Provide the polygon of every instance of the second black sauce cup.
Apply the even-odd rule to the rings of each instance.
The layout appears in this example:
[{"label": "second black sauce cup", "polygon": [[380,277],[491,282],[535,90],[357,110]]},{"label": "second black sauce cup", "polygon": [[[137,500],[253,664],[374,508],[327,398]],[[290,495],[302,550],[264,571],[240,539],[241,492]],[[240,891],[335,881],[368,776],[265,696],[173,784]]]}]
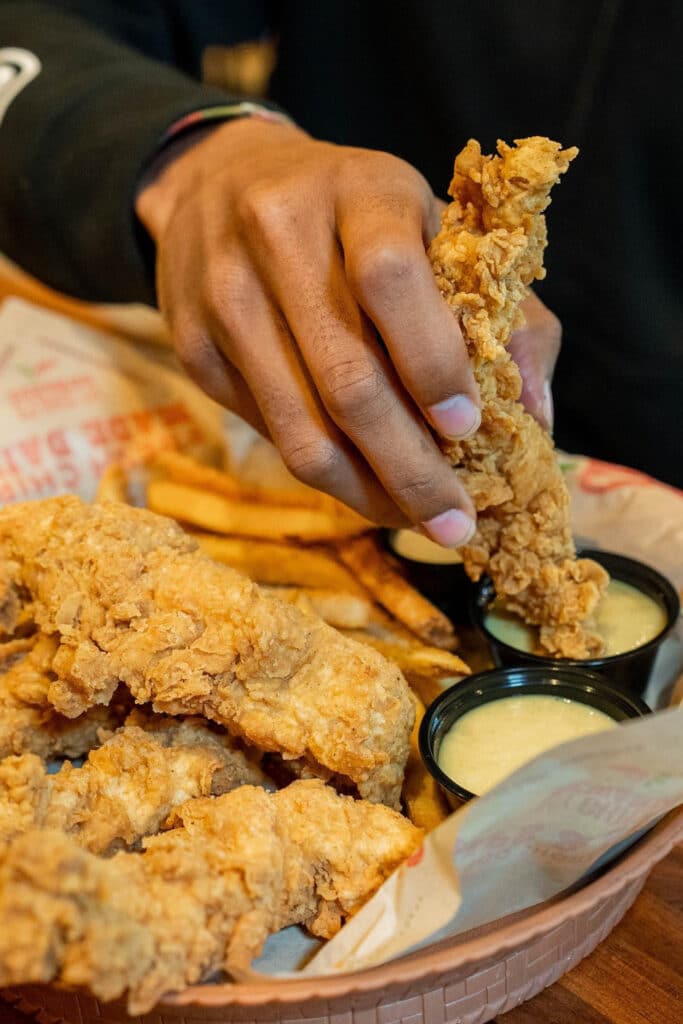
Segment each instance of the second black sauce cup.
[{"label": "second black sauce cup", "polygon": [[637,695],[644,694],[660,646],[677,622],[680,612],[680,601],[675,588],[662,574],[646,564],[619,554],[584,548],[578,553],[580,557],[591,558],[603,566],[614,579],[630,584],[655,601],[666,613],[666,625],[658,635],[648,642],[632,650],[615,655],[582,660],[562,659],[528,653],[513,647],[494,636],[485,625],[486,614],[495,597],[495,590],[490,579],[486,576],[478,584],[470,605],[473,622],[487,641],[494,663],[498,666],[521,666],[553,668],[573,667],[597,673],[610,681],[613,686]]},{"label": "second black sauce cup", "polygon": [[500,668],[475,675],[453,685],[430,705],[421,723],[419,738],[420,752],[425,765],[440,786],[451,807],[455,809],[476,795],[449,776],[440,767],[438,761],[441,741],[457,719],[486,703],[504,698],[528,695],[556,696],[578,702],[601,711],[617,722],[646,715],[651,711],[636,695],[624,692],[614,687],[602,677],[582,669],[567,667],[565,662],[555,661],[550,668]]},{"label": "second black sauce cup", "polygon": [[[397,550],[400,546],[399,537],[410,532],[405,530],[381,530],[382,543],[398,564],[401,572],[409,582],[414,587],[436,606],[456,625],[466,625],[470,623],[470,605],[473,599],[476,587],[467,577],[462,562],[440,563],[426,560],[417,554],[406,555]],[[435,558],[440,550],[437,545],[432,545],[436,549]]]}]

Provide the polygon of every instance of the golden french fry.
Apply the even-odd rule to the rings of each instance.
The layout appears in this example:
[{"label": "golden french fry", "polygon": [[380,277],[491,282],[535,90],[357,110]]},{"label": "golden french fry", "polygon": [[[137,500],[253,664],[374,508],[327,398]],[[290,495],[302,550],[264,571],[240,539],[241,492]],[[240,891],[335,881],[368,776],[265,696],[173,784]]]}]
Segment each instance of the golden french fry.
[{"label": "golden french fry", "polygon": [[123,466],[117,463],[113,463],[105,468],[98,482],[95,498],[97,502],[113,501],[125,503],[129,502],[127,474]]},{"label": "golden french fry", "polygon": [[236,500],[285,507],[318,509],[326,511],[331,515],[357,522],[360,528],[370,529],[371,525],[354,511],[329,495],[298,484],[296,489],[272,488],[242,481],[232,473],[202,464],[187,456],[176,451],[165,450],[152,453],[148,464],[163,477],[174,482],[198,488]]},{"label": "golden french fry", "polygon": [[366,630],[347,630],[350,636],[379,650],[394,662],[402,672],[410,672],[429,679],[444,679],[456,676],[469,676],[470,670],[461,657],[449,650],[444,650],[440,647],[430,647],[411,636],[387,628],[381,624],[372,623]]},{"label": "golden french fry", "polygon": [[239,500],[262,501],[264,493],[270,496],[277,495],[277,503],[284,506],[300,507],[302,503],[300,496],[291,494],[285,491],[279,492],[251,484],[243,484],[230,472],[200,463],[189,457],[176,451],[158,451],[153,453],[148,460],[148,465],[162,477],[177,483],[194,487]]},{"label": "golden french fry", "polygon": [[360,581],[387,610],[424,642],[435,647],[451,650],[458,646],[452,623],[443,613],[407,582],[394,567],[387,553],[383,550],[374,536],[362,536],[337,545],[338,556],[352,571]]},{"label": "golden french fry", "polygon": [[282,587],[269,588],[274,595],[298,606],[305,610],[309,610],[335,628],[362,629],[370,624],[373,612],[372,603],[367,598],[357,594],[320,588]]},{"label": "golden french fry", "polygon": [[413,824],[427,831],[432,830],[449,816],[450,809],[444,796],[436,781],[426,768],[420,754],[418,738],[420,725],[425,713],[425,706],[417,695],[413,693],[416,709],[415,723],[410,739],[410,751],[406,767],[402,796],[406,812]]},{"label": "golden french fry", "polygon": [[358,640],[372,646],[398,665],[404,673],[408,673],[436,680],[467,675],[471,672],[469,668],[457,655],[450,652],[417,643],[411,645],[400,637],[390,637],[373,632],[372,628],[364,630],[349,630],[349,635]]},{"label": "golden french fry", "polygon": [[406,667],[404,674],[406,679],[414,693],[419,696],[426,707],[430,705],[447,689],[465,677],[461,672],[450,676],[427,676]]},{"label": "golden french fry", "polygon": [[212,558],[229,565],[259,583],[275,585],[289,585],[336,590],[362,596],[367,594],[347,569],[325,550],[308,547],[304,548],[289,544],[256,540],[248,538],[219,536],[203,533],[193,533],[201,549]]},{"label": "golden french fry", "polygon": [[201,528],[223,534],[253,537],[274,540],[293,538],[311,542],[336,540],[352,536],[367,528],[365,523],[332,515],[325,510],[260,504],[231,498],[162,479],[151,479],[147,489],[147,504],[151,510]]}]

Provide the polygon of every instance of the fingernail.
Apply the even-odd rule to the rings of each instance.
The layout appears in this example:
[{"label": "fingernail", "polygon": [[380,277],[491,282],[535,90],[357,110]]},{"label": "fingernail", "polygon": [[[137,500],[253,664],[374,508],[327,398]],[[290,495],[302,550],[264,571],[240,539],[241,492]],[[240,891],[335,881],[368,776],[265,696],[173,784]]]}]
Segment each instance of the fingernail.
[{"label": "fingernail", "polygon": [[481,423],[481,411],[469,397],[463,394],[458,394],[430,407],[428,411],[431,420],[436,430],[444,437],[455,440],[467,438],[477,431]]},{"label": "fingernail", "polygon": [[554,407],[550,382],[545,380],[543,387],[542,413],[547,425],[548,430],[552,435],[554,420]]},{"label": "fingernail", "polygon": [[472,518],[460,510],[452,509],[433,518],[422,525],[432,540],[445,547],[455,548],[468,543],[473,537],[476,531],[476,525]]}]

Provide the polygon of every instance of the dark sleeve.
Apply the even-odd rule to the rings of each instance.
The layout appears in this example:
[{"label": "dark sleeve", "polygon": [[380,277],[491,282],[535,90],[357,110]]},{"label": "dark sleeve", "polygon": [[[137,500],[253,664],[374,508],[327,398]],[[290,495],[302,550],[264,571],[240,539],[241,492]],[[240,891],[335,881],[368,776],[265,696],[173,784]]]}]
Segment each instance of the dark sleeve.
[{"label": "dark sleeve", "polygon": [[[35,2],[31,0],[0,0],[0,71],[10,49],[26,50],[39,59],[41,70],[11,101],[3,114],[2,94],[10,71],[0,75],[0,250],[48,285],[77,297],[102,301],[154,301],[149,241],[134,215],[133,204],[138,175],[166,129],[181,116],[200,108],[224,104],[232,98],[223,90],[203,85],[178,69],[197,70],[202,33],[213,42],[235,41],[212,32],[206,18],[207,7],[229,16],[232,4],[161,3],[150,0],[91,2]],[[249,23],[249,14],[258,15],[260,4],[236,3],[243,17],[243,38],[258,36],[258,20]],[[191,25],[195,10],[203,11],[199,25]],[[184,9],[190,23],[176,16]]]}]

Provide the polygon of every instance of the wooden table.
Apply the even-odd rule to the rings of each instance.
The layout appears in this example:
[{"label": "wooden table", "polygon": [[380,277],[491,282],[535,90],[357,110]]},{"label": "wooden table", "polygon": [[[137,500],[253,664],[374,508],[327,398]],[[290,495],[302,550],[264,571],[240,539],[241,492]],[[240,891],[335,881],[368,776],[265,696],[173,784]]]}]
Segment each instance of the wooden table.
[{"label": "wooden table", "polygon": [[[498,1018],[499,1024],[683,1024],[683,845],[679,847],[654,869],[643,891],[633,907],[614,931],[592,954],[554,985],[528,1002]],[[0,1023],[5,1024],[35,1024],[34,1020],[0,1002]]]},{"label": "wooden table", "polygon": [[653,870],[640,897],[611,935],[588,957],[558,982],[530,1001],[497,1019],[503,1024],[683,1024],[683,846],[679,846]]}]

